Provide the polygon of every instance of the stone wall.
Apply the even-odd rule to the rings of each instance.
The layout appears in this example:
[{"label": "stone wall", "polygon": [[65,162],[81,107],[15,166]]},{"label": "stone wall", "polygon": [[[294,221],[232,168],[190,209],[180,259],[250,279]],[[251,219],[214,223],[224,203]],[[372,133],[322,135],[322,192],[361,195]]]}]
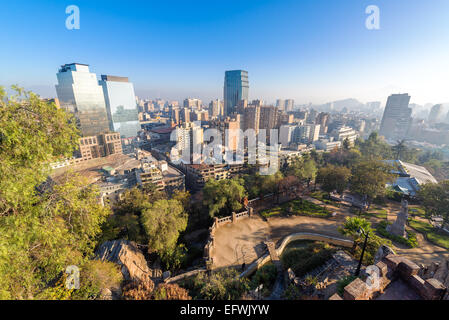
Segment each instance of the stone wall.
[{"label": "stone wall", "polygon": [[[434,278],[430,278],[425,280],[418,275],[421,268],[413,262],[405,258],[392,254],[390,254],[377,263],[376,265],[380,271],[379,278],[379,287],[374,288],[359,278],[356,279],[345,287],[343,297],[341,297],[337,294],[333,295],[329,300],[370,300],[379,297],[387,288],[390,283],[401,280],[422,299],[427,300],[442,300],[447,290],[445,286],[438,280]],[[404,291],[404,296],[407,294]]]}]

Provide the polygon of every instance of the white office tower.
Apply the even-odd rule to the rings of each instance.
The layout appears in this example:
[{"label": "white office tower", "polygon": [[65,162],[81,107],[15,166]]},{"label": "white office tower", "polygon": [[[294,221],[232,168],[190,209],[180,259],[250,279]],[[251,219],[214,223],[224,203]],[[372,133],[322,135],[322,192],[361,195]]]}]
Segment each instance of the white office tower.
[{"label": "white office tower", "polygon": [[56,86],[56,90],[61,107],[73,113],[77,120],[77,124],[80,129],[83,136],[93,136],[110,131],[104,97],[102,88],[99,84],[95,73],[90,73],[88,65],[82,64],[74,63],[61,66],[57,75],[58,83]]},{"label": "white office tower", "polygon": [[135,94],[133,84],[125,77],[121,77],[106,75],[102,75],[99,83],[103,89],[104,97],[108,114],[110,130],[115,132],[119,132],[122,138],[127,138],[136,137],[141,129],[140,123],[138,117],[138,112],[135,98]]}]

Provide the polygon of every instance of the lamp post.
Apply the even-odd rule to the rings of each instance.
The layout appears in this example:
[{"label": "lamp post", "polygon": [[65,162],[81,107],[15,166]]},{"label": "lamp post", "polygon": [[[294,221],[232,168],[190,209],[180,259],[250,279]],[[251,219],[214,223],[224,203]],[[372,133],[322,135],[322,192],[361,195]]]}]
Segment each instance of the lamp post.
[{"label": "lamp post", "polygon": [[357,277],[359,276],[361,267],[364,254],[369,236],[369,233],[365,232],[365,230],[364,229],[360,227],[359,232],[357,233],[362,234],[366,237],[365,238],[362,250],[360,259],[358,265],[357,270],[356,268],[355,276]]}]

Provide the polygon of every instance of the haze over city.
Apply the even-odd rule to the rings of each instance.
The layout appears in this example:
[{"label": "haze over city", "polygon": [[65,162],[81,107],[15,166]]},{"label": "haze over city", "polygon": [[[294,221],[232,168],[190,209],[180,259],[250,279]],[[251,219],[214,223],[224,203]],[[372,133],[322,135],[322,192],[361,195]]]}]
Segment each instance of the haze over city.
[{"label": "haze over city", "polygon": [[114,74],[126,76],[134,83],[137,95],[146,98],[162,98],[182,101],[185,97],[197,97],[206,101],[223,97],[223,70],[241,69],[249,71],[250,87],[250,99],[260,98],[271,103],[278,98],[293,98],[297,104],[313,103],[317,104],[348,98],[356,98],[363,102],[382,101],[383,106],[390,93],[409,93],[412,97],[411,102],[419,104],[449,102],[447,86],[449,38],[448,2],[444,0],[428,2],[413,0],[376,1],[380,11],[380,30],[365,29],[366,9],[370,1],[262,1],[192,2],[178,1],[167,3],[163,2],[79,1],[81,22],[79,30],[66,30],[65,25],[67,3],[25,1],[4,3],[0,15],[0,35],[7,49],[0,52],[0,81],[5,85],[18,84],[47,97],[55,97],[56,74],[60,65],[73,62],[90,64],[92,71],[98,74]]}]

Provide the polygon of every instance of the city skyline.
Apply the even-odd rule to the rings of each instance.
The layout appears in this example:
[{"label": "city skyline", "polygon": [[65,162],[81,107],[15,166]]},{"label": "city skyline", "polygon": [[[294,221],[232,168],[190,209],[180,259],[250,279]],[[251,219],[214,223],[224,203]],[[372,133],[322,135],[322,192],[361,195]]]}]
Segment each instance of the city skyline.
[{"label": "city skyline", "polygon": [[[233,3],[226,4],[199,2],[188,4],[178,3],[174,6],[157,3],[139,4],[127,7],[116,2],[93,5],[85,1],[78,1],[81,17],[81,30],[66,30],[65,25],[65,4],[23,2],[20,7],[14,3],[8,3],[0,14],[0,34],[11,49],[0,52],[0,82],[6,86],[16,84],[35,91],[45,97],[55,97],[55,74],[59,65],[75,62],[90,64],[95,74],[116,74],[128,77],[135,85],[136,95],[147,98],[161,98],[181,101],[187,97],[197,97],[207,102],[223,96],[223,71],[240,69],[249,71],[251,81],[250,100],[258,98],[273,103],[278,99],[294,99],[296,104],[319,104],[347,98],[355,98],[363,102],[382,101],[383,106],[391,93],[410,93],[413,104],[448,103],[446,78],[449,73],[449,61],[443,56],[448,49],[448,21],[443,17],[449,6],[446,1],[437,1],[427,4],[417,1],[379,1],[380,17],[380,30],[367,30],[365,26],[367,1],[349,1],[343,4],[323,0],[314,2],[271,1],[246,2],[233,9]],[[27,42],[17,41],[27,33]]]}]

